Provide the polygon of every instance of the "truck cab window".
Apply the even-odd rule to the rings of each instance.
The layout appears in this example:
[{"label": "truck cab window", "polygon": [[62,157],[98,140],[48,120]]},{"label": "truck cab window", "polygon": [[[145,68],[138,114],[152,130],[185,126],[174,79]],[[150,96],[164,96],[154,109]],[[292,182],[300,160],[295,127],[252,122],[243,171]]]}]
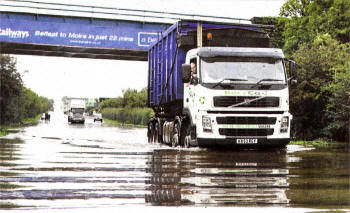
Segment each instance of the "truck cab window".
[{"label": "truck cab window", "polygon": [[241,81],[236,81],[236,83],[241,84],[255,84],[263,79],[275,79],[274,84],[286,84],[286,79],[285,72],[282,60],[278,59],[258,57],[255,58],[251,57],[212,57],[210,58],[202,58],[201,63],[201,74],[203,83],[216,83],[221,81],[224,79],[241,79]]},{"label": "truck cab window", "polygon": [[190,84],[198,84],[198,74],[197,61],[196,59],[192,59],[190,62],[191,68],[191,79]]}]

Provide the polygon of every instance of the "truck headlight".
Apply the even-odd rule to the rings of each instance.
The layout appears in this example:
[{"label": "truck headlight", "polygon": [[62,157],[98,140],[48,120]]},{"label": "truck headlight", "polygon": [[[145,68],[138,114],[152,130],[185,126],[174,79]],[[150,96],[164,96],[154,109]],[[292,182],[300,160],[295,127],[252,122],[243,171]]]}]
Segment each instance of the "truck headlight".
[{"label": "truck headlight", "polygon": [[289,125],[289,117],[287,116],[283,116],[285,117],[282,117],[281,121],[281,125],[280,132],[282,133],[286,133],[288,131]]},{"label": "truck headlight", "polygon": [[208,116],[204,116],[206,115],[202,116],[202,121],[203,131],[212,131],[212,129],[211,118]]}]

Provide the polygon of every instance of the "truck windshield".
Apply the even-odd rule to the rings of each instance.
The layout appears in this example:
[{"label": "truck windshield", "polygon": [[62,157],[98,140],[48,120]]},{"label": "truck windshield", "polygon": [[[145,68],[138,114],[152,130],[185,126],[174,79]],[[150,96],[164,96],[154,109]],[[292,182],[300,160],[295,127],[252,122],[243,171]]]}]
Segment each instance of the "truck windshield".
[{"label": "truck windshield", "polygon": [[[212,83],[216,84],[221,81],[220,85],[221,84],[229,83],[238,84],[249,84],[253,85],[258,83],[271,84],[286,84],[286,79],[282,59],[267,58],[257,57],[212,57],[210,58],[202,58],[201,63],[201,81],[204,83]],[[240,79],[240,81],[225,81],[225,79]]]},{"label": "truck windshield", "polygon": [[82,113],[80,114],[84,113],[84,109],[82,108],[72,108],[72,112],[75,113]]}]

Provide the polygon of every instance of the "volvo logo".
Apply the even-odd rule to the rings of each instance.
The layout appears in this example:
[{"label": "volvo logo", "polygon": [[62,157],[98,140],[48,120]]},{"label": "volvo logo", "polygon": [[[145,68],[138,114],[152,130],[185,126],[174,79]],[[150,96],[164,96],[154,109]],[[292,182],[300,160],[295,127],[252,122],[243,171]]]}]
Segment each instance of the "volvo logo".
[{"label": "volvo logo", "polygon": [[250,101],[250,99],[246,98],[245,97],[243,105],[249,105]]}]

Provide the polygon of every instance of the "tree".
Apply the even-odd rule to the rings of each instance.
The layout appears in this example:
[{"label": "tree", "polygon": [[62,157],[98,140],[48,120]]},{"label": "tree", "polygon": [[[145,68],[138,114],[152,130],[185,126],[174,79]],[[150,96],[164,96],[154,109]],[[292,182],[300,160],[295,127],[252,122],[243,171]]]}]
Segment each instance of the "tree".
[{"label": "tree", "polygon": [[135,89],[128,89],[123,91],[124,108],[125,107],[130,107],[128,108],[139,107],[146,107],[147,101],[147,89],[145,88],[139,92]]},{"label": "tree", "polygon": [[350,1],[346,0],[288,0],[282,7],[279,15],[290,18],[286,22],[283,34],[285,42],[284,50],[289,56],[298,49],[299,45],[307,44],[311,44],[318,35],[327,33],[331,35],[331,37],[337,40],[341,43],[345,43],[350,42]]},{"label": "tree", "polygon": [[123,98],[121,97],[117,97],[119,98],[113,98],[107,99],[101,102],[99,106],[100,111],[101,110],[105,108],[117,108],[124,107],[123,104]]},{"label": "tree", "polygon": [[8,55],[0,55],[0,124],[4,124],[13,121],[18,122],[21,117],[17,114],[18,108],[19,97],[22,90],[23,84],[20,73],[18,73],[16,66],[16,59]]},{"label": "tree", "polygon": [[289,17],[302,17],[307,16],[307,6],[310,5],[311,1],[312,0],[289,0],[285,3],[284,3],[280,10],[280,16]]},{"label": "tree", "polygon": [[273,48],[283,48],[284,44],[284,40],[283,33],[285,26],[285,22],[288,21],[288,18],[282,17],[255,17],[253,18],[252,19],[252,23],[255,24],[269,25],[273,25],[273,28],[267,28],[262,30],[269,34],[270,39],[270,47]]},{"label": "tree", "polygon": [[291,91],[291,110],[295,118],[294,123],[294,129],[298,138],[309,139],[313,139],[320,136],[343,141],[349,140],[349,127],[350,85],[350,43],[340,44],[328,34],[319,34],[311,44],[303,44],[293,55],[293,57],[300,67],[297,71],[299,84],[296,89]]},{"label": "tree", "polygon": [[16,59],[8,55],[0,55],[0,125],[7,124],[20,123],[23,119],[28,118],[34,118],[39,114],[48,111],[50,107],[49,99],[39,96],[34,92],[30,89],[23,87],[23,84],[20,73],[18,73],[16,66]]}]

